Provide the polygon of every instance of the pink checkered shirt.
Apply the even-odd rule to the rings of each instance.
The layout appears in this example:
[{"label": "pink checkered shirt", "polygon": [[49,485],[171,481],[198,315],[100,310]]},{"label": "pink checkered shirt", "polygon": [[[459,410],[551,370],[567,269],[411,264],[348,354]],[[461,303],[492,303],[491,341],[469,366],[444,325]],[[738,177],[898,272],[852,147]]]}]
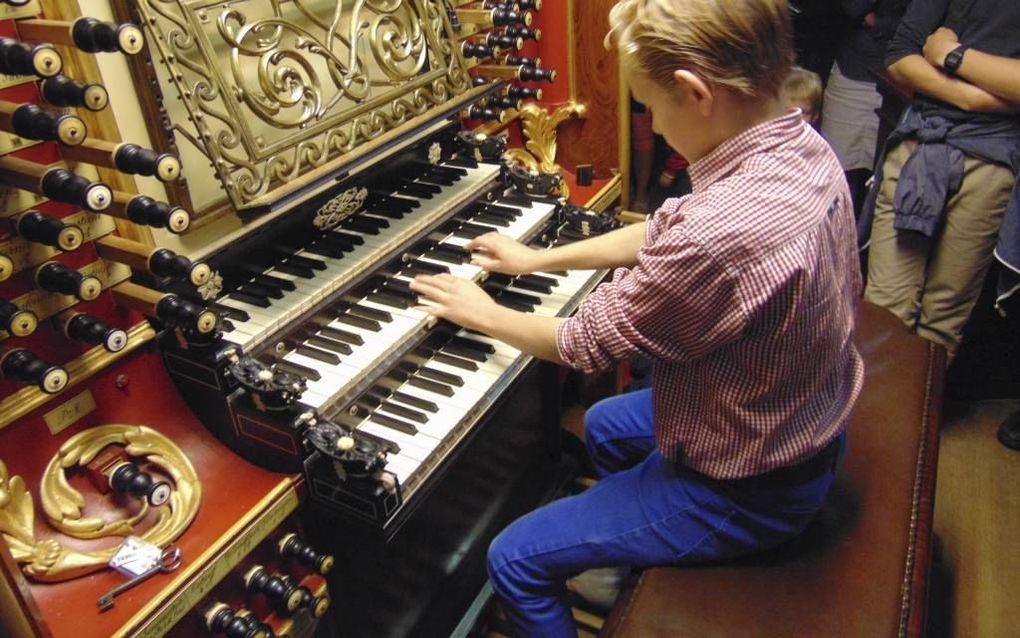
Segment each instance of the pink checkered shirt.
[{"label": "pink checkered shirt", "polygon": [[794,113],[754,127],[727,141],[691,167],[692,195],[667,201],[648,223],[647,237],[635,267],[616,269],[612,281],[599,286],[557,330],[559,356],[575,368],[590,372],[610,368],[615,361],[643,355],[654,360],[652,387],[657,446],[665,456],[709,476],[722,479],[744,478],[803,461],[819,452],[845,429],[862,386],[863,362],[851,340],[861,285],[850,196],[840,167],[828,144]]}]

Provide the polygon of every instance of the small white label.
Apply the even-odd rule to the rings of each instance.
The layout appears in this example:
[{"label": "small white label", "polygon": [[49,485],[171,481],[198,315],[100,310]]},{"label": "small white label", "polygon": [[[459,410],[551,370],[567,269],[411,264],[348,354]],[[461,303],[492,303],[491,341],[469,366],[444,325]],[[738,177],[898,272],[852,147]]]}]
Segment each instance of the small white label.
[{"label": "small white label", "polygon": [[109,562],[109,566],[131,577],[138,576],[151,570],[160,564],[162,551],[159,547],[134,536],[128,536]]}]

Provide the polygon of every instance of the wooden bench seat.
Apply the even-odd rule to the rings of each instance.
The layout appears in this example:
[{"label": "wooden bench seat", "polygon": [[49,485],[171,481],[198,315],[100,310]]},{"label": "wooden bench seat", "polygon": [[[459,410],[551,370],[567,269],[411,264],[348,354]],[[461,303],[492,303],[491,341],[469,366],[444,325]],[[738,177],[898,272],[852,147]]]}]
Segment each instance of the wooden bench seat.
[{"label": "wooden bench seat", "polygon": [[733,637],[851,637],[918,636],[923,634],[931,560],[935,475],[938,452],[938,426],[945,358],[943,349],[907,332],[893,314],[864,303],[859,313],[857,341],[866,362],[866,383],[850,429],[848,450],[829,501],[816,520],[800,538],[768,554],[734,564],[695,567],[646,569],[620,596],[606,623],[602,636],[649,638],[660,636]]}]

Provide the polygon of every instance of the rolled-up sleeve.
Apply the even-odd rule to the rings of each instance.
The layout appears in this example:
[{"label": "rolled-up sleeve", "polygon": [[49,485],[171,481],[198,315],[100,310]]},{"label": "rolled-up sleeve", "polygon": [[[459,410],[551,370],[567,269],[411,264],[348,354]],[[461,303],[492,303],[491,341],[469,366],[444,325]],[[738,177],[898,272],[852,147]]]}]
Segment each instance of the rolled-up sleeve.
[{"label": "rolled-up sleeve", "polygon": [[617,269],[612,281],[601,285],[582,303],[575,316],[561,323],[557,331],[557,346],[561,359],[572,367],[588,373],[609,369],[614,362],[638,355],[669,361],[688,361],[739,337],[746,324],[746,313],[741,303],[737,279],[703,247],[690,240],[675,228],[670,228],[641,250],[637,266],[631,269]]},{"label": "rolled-up sleeve", "polygon": [[947,13],[949,0],[913,0],[908,9],[887,48],[885,62],[887,67],[910,55],[923,55],[923,49],[926,39],[939,27],[943,25]]}]

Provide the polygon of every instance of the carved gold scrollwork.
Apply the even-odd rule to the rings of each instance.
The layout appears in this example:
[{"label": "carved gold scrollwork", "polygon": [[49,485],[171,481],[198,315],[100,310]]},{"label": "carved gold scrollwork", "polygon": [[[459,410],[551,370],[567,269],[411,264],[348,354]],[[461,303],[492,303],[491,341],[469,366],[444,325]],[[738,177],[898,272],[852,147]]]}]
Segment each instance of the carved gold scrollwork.
[{"label": "carved gold scrollwork", "polygon": [[[519,163],[529,169],[545,173],[559,173],[561,169],[555,160],[557,148],[557,133],[559,125],[571,117],[585,118],[587,114],[587,106],[572,101],[550,112],[534,103],[527,103],[520,111],[522,131],[526,141],[524,149],[519,148],[509,149],[505,154],[511,162]],[[560,194],[565,197],[570,194],[565,183]]]},{"label": "carved gold scrollwork", "polygon": [[[41,481],[40,496],[43,512],[52,526],[66,535],[83,539],[93,539],[134,534],[157,546],[164,546],[180,537],[196,516],[201,498],[201,485],[190,461],[174,443],[158,432],[145,426],[115,424],[96,427],[82,432],[65,442],[48,466]],[[90,463],[108,445],[123,445],[130,456],[143,457],[163,470],[174,481],[174,490],[166,506],[158,508],[154,523],[141,534],[134,529],[148,514],[147,507],[127,519],[109,522],[99,518],[83,517],[84,498],[66,479],[65,470]],[[37,540],[34,529],[34,504],[21,476],[9,476],[5,463],[0,460],[0,530],[8,544],[14,558],[26,575],[36,580],[50,582],[72,579],[104,568],[116,552],[118,545],[87,552],[65,546],[55,539]]]}]

